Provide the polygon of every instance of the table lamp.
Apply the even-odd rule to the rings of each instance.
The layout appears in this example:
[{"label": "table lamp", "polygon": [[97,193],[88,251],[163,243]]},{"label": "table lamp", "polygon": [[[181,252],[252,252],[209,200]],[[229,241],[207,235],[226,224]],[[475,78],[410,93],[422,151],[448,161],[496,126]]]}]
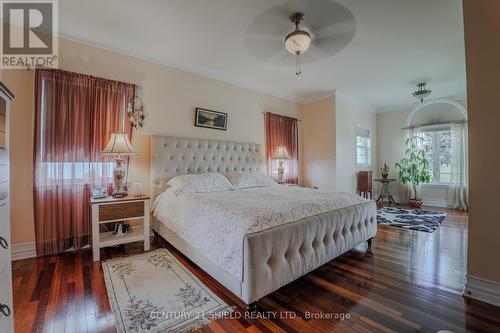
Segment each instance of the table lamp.
[{"label": "table lamp", "polygon": [[100,156],[112,156],[115,160],[115,165],[113,171],[113,197],[123,197],[127,196],[127,191],[125,188],[126,170],[123,163],[123,157],[126,156],[139,155],[132,146],[126,133],[122,131],[123,132],[115,132],[111,134],[111,137],[108,143],[104,149],[100,154]]},{"label": "table lamp", "polygon": [[283,166],[284,160],[288,160],[291,159],[291,158],[285,146],[279,145],[281,146],[278,146],[275,153],[273,157],[274,160],[279,160],[278,175],[278,183],[283,184],[284,184],[284,176],[285,170]]}]

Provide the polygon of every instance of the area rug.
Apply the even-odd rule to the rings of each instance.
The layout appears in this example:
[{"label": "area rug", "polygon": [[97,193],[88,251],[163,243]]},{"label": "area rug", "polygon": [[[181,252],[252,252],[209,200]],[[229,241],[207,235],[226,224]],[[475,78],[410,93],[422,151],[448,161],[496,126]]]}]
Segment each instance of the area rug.
[{"label": "area rug", "polygon": [[166,249],[158,249],[149,253],[111,260],[102,263],[109,300],[114,314],[117,331],[120,333],[137,332],[189,332],[207,325],[211,320],[223,317],[231,313],[232,308],[219,298],[186,268]]},{"label": "area rug", "polygon": [[378,224],[386,225],[431,233],[435,231],[446,218],[446,213],[423,210],[411,210],[396,208],[385,207],[378,210],[377,219]]}]

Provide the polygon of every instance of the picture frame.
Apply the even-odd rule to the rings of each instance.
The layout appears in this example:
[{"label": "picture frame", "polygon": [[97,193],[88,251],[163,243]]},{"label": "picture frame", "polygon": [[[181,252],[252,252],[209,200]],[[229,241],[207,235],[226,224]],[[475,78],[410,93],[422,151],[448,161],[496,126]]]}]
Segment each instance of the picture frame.
[{"label": "picture frame", "polygon": [[221,112],[200,108],[196,108],[195,117],[195,127],[201,127],[226,131],[227,127],[227,121],[228,113]]},{"label": "picture frame", "polygon": [[108,193],[106,187],[95,187],[97,188],[92,188],[92,197],[93,199],[104,198],[108,196]]}]

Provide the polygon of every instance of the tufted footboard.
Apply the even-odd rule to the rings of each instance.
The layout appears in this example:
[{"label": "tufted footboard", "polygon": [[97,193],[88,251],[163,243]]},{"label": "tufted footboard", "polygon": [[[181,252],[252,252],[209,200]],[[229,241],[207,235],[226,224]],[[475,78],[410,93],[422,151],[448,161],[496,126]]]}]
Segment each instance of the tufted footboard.
[{"label": "tufted footboard", "polygon": [[243,268],[243,278],[241,292],[241,298],[245,303],[250,304],[328,262],[351,249],[357,245],[374,237],[377,231],[376,212],[376,206],[373,201],[363,204],[321,214],[259,232],[247,235],[244,241]]}]

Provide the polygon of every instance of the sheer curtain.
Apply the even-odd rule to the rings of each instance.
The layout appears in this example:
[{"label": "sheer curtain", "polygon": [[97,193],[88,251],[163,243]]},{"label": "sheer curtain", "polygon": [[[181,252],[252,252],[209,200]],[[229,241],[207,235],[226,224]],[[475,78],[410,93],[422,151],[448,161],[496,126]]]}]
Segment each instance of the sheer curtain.
[{"label": "sheer curtain", "polygon": [[[120,129],[121,116],[128,102],[134,97],[134,85],[57,70],[37,70],[35,76],[35,129],[34,152],[34,199],[36,246],[38,256],[55,254],[72,249],[76,250],[90,243],[91,225],[90,205],[91,187],[108,186],[112,181],[113,160],[104,158],[98,158],[98,154],[106,144],[112,132]],[[126,118],[126,131],[131,134],[131,126]]]},{"label": "sheer curtain", "polygon": [[[403,140],[403,149],[406,149],[406,141],[415,137],[419,132],[419,128],[415,127],[411,127],[403,129],[404,142]],[[401,185],[403,186],[403,191],[402,191],[405,198],[405,202],[409,202],[410,198],[414,195],[416,195],[413,191],[413,185],[409,183]],[[403,150],[403,156],[405,155]]]},{"label": "sheer curtain", "polygon": [[468,159],[467,128],[467,123],[451,123],[451,145],[450,168],[450,183],[448,193],[448,208],[457,209],[467,211],[468,209]]},{"label": "sheer curtain", "polygon": [[285,182],[288,183],[297,184],[299,171],[298,160],[298,120],[294,118],[269,113],[265,113],[265,118],[266,152],[266,156],[268,167],[268,174],[276,180],[278,176],[278,161],[272,159],[277,147],[282,145],[286,147],[291,159],[284,161],[285,175]]}]

